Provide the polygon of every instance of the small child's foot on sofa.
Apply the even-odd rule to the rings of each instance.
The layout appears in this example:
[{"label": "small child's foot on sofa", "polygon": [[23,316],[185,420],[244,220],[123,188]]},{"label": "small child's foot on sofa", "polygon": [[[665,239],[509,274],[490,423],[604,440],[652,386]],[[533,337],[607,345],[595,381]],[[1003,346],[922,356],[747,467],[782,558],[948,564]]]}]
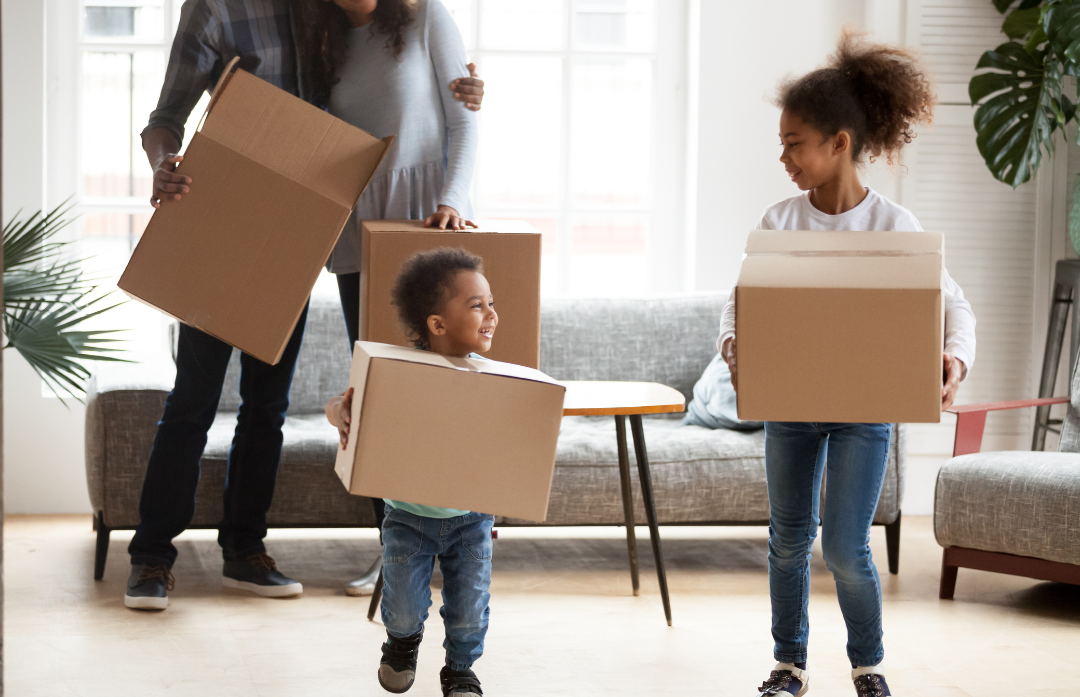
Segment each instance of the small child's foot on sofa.
[{"label": "small child's foot on sofa", "polygon": [[409,690],[413,685],[417,663],[418,649],[422,639],[423,629],[411,637],[399,638],[387,634],[387,640],[382,646],[382,657],[378,672],[378,679],[381,686],[387,691],[393,693],[403,693]]},{"label": "small child's foot on sofa", "polygon": [[483,694],[480,682],[473,670],[454,671],[448,666],[444,666],[440,674],[443,697],[466,697]]}]

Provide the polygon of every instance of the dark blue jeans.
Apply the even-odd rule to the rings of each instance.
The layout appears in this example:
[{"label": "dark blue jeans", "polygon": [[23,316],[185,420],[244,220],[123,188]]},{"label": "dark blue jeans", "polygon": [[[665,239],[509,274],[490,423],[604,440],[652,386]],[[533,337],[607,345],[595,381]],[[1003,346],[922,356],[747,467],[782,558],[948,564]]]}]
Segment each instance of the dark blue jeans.
[{"label": "dark blue jeans", "polygon": [[[200,462],[217,409],[233,347],[188,325],[181,325],[178,339],[176,381],[158,425],[144,481],[140,503],[141,521],[129,547],[132,563],[172,566],[178,554],[171,540],[187,528],[194,514],[196,490],[200,476]],[[273,366],[241,353],[240,408],[228,461],[224,493],[224,516],[219,526],[218,541],[227,560],[265,551],[266,515],[272,501],[283,439],[282,431],[295,364],[302,341],[307,313],[305,307],[280,362]]]},{"label": "dark blue jeans", "polygon": [[435,562],[438,558],[443,577],[443,604],[440,610],[445,629],[446,665],[455,670],[467,670],[482,656],[489,619],[493,516],[472,512],[465,515],[445,519],[424,517],[402,510],[388,507],[383,525],[384,558],[383,571],[384,583],[381,610],[384,625],[389,635],[399,638],[411,637],[423,628],[432,602],[430,585]]},{"label": "dark blue jeans", "polygon": [[[769,576],[775,660],[789,664],[807,661],[810,572],[809,561],[813,543],[821,524],[823,557],[834,577],[840,606],[848,631],[847,653],[853,667],[878,665],[883,659],[882,604],[880,582],[869,545],[869,534],[886,472],[892,431],[892,424],[795,423],[767,422],[765,462],[770,509]],[[827,471],[827,491],[823,512],[820,508],[822,478]]]}]

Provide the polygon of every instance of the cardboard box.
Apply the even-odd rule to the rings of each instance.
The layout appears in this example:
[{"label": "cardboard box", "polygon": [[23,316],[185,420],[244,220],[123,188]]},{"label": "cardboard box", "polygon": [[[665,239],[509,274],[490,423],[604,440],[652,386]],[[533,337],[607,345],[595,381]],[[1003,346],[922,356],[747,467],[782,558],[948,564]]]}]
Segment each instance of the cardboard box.
[{"label": "cardboard box", "polygon": [[217,85],[200,129],[193,137],[176,171],[192,178],[191,190],[178,201],[165,201],[153,215],[118,285],[128,294],[267,363],[278,363],[318,276],[361,193],[376,170],[393,138],[380,140],[242,70],[232,71],[233,61]]},{"label": "cardboard box", "polygon": [[335,470],[350,493],[539,521],[546,518],[565,388],[537,370],[500,362],[449,357],[426,351],[368,342],[356,342],[349,384],[354,388],[349,446],[338,453]]},{"label": "cardboard box", "polygon": [[736,323],[738,378],[737,405],[740,419],[811,422],[940,422],[943,365],[942,234],[926,232],[753,231],[749,238],[736,292]]},{"label": "cardboard box", "polygon": [[491,287],[499,320],[491,350],[485,357],[534,368],[539,366],[540,334],[540,287],[541,235],[530,225],[522,221],[505,221],[479,222],[480,228],[467,231],[447,231],[423,227],[423,221],[397,220],[362,221],[361,236],[360,340],[411,346],[398,319],[396,308],[391,303],[391,291],[403,263],[415,253],[443,246],[460,247],[483,258],[485,275]]}]

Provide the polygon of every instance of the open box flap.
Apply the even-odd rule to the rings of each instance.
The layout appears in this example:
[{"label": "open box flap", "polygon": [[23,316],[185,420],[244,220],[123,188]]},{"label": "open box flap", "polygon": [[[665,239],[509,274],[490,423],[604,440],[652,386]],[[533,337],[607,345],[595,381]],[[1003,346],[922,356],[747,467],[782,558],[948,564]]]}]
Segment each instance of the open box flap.
[{"label": "open box flap", "polygon": [[355,346],[355,351],[361,351],[372,360],[379,359],[399,360],[455,370],[488,374],[528,380],[562,386],[558,381],[537,370],[519,365],[490,360],[463,358],[447,356],[430,351],[374,342],[358,341]]},{"label": "open box flap", "polygon": [[223,73],[214,91],[200,130],[202,134],[297,182],[320,193],[340,205],[350,208],[354,206],[394,140],[393,136],[381,140],[332,116],[326,112],[234,66],[238,60],[234,58]]}]

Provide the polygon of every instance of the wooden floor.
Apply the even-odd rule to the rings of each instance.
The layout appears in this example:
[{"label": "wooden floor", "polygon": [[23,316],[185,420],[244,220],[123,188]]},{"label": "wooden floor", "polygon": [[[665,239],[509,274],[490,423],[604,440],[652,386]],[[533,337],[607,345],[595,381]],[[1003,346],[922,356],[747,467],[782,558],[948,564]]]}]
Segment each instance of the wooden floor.
[{"label": "wooden floor", "polygon": [[[129,567],[125,549],[131,533],[114,533],[105,580],[92,581],[93,536],[89,516],[8,516],[5,528],[5,682],[8,696],[168,696],[351,697],[383,694],[375,678],[383,629],[365,619],[367,600],[345,597],[340,586],[369,563],[379,546],[371,531],[273,531],[267,545],[283,569],[306,585],[303,598],[270,601],[220,587],[220,556],[212,532],[191,532],[178,539],[177,585],[165,613],[145,613],[126,610],[121,601]],[[632,597],[621,529],[502,529],[495,549],[492,614],[486,654],[476,666],[487,696],[750,696],[772,666],[764,528],[663,529],[675,627],[666,627],[651,563],[643,572],[641,597]],[[955,601],[936,599],[940,554],[927,518],[904,519],[900,576],[883,575],[886,671],[894,695],[930,697],[1015,697],[1070,685],[1080,648],[1080,588],[961,569]],[[816,552],[813,564],[810,659],[811,695],[851,697],[844,630],[831,578]],[[442,664],[441,627],[430,621],[413,696],[438,697],[437,673]],[[884,533],[876,527],[871,544],[884,568]],[[649,560],[647,529],[638,529],[640,553]]]}]

